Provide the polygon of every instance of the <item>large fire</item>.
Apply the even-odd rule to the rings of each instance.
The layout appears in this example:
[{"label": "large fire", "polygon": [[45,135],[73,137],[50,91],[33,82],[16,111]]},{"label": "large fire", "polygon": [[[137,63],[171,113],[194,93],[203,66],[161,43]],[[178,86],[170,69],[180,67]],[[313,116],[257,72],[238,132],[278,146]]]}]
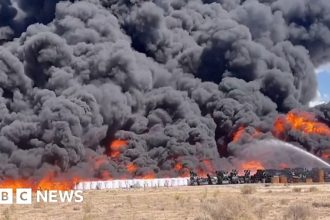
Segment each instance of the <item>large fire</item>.
[{"label": "large fire", "polygon": [[182,170],[183,166],[182,163],[178,163],[180,162],[176,163],[175,168],[176,171],[178,171]]},{"label": "large fire", "polygon": [[115,140],[114,140],[110,143],[109,148],[109,156],[112,158],[119,158],[119,157],[121,154],[121,150],[128,145],[128,142],[125,140],[117,139]]},{"label": "large fire", "polygon": [[51,173],[39,180],[16,179],[9,179],[1,181],[0,182],[0,188],[10,188],[15,190],[18,188],[32,188],[33,191],[40,190],[60,190],[62,191],[69,190],[73,189],[76,184],[80,181],[81,181],[81,178],[77,177],[68,179],[67,178],[59,179],[55,178],[53,174]]},{"label": "large fire", "polygon": [[[317,121],[313,114],[304,112],[297,112],[293,111],[276,119],[273,129],[274,136],[282,139],[286,138],[285,134],[290,130],[298,131],[307,135],[314,134],[330,136],[330,129],[327,125]],[[21,188],[31,188],[34,190],[71,190],[78,182],[85,181],[89,181],[92,179],[85,179],[80,177],[70,178],[59,178],[52,173],[50,173],[39,180],[25,179],[9,179],[0,181],[0,188],[10,188],[14,189]],[[103,155],[91,158],[92,165],[95,170],[99,170],[111,160],[118,161],[124,149],[128,147],[128,141],[120,139],[115,139],[108,144],[107,155]],[[249,128],[241,126],[232,134],[232,143],[238,143],[244,139],[250,138],[252,140],[260,137],[263,133],[255,128]],[[133,162],[126,164],[126,170],[128,175],[124,175],[119,178],[125,179],[133,177],[147,179],[151,179],[156,178],[157,174],[152,171],[148,171],[142,175],[136,175],[139,167]],[[214,173],[216,169],[214,167],[212,161],[205,159],[200,161],[200,166],[196,169],[198,176],[205,176],[209,173]],[[251,160],[241,164],[239,168],[240,172],[244,170],[249,170],[253,172],[265,168],[261,161],[255,160]],[[180,162],[176,162],[173,166],[173,170],[176,170],[178,176],[185,177],[189,176],[189,168],[184,165]],[[111,173],[107,170],[102,170],[99,174],[98,178],[107,180],[112,179]],[[325,151],[320,153],[321,158],[326,159],[330,159],[330,151]],[[288,168],[287,163],[279,163],[277,168]]]},{"label": "large fire", "polygon": [[[275,120],[272,132],[274,136],[285,141],[289,138],[287,135],[290,131],[294,131],[299,132],[305,135],[313,135],[330,136],[330,128],[325,124],[317,121],[315,117],[312,113],[306,112],[291,111],[287,114],[279,117]],[[240,165],[240,171],[245,170],[253,170],[264,169],[263,164],[259,161],[255,160],[251,160]],[[232,142],[237,143],[242,140],[243,137],[250,137],[246,136],[247,132],[247,128],[240,126],[232,136]],[[251,141],[258,137],[262,134],[257,128],[254,132],[247,133],[252,137]],[[325,160],[330,159],[330,151],[325,151],[320,153],[320,157]],[[284,169],[289,167],[288,164],[279,162],[277,169],[278,168]]]},{"label": "large fire", "polygon": [[304,112],[300,112],[292,111],[287,114],[287,115],[279,117],[275,122],[274,124],[274,128],[273,132],[275,136],[280,137],[284,135],[287,130],[292,129],[301,132],[305,134],[316,134],[326,136],[330,136],[330,128],[325,124],[317,121],[315,117],[312,113]]},{"label": "large fire", "polygon": [[177,171],[178,175],[178,176],[183,177],[188,177],[189,175],[189,169],[184,166],[181,162],[177,162],[174,166],[174,169]]},{"label": "large fire", "polygon": [[133,173],[137,170],[137,166],[133,163],[131,163],[126,166],[127,170],[129,173]]},{"label": "large fire", "polygon": [[245,129],[242,125],[233,135],[232,141],[235,143],[236,143],[241,139],[245,132]]},{"label": "large fire", "polygon": [[[208,173],[211,174],[215,172],[215,169],[213,164],[212,161],[204,159],[205,160],[201,160],[200,167],[197,168],[197,173],[199,176],[203,176],[203,177],[207,176]],[[178,176],[183,177],[187,177],[190,175],[189,172],[190,169],[189,169],[182,164],[181,162],[177,162],[174,166],[174,169],[178,172]]]},{"label": "large fire", "polygon": [[240,169],[243,170],[248,170],[255,171],[265,169],[261,162],[259,161],[253,160],[251,161],[247,161],[249,162],[242,163]]},{"label": "large fire", "polygon": [[151,172],[149,172],[140,177],[138,178],[147,179],[152,179],[156,178],[155,173]]},{"label": "large fire", "polygon": [[[251,128],[249,134],[247,131],[247,128],[243,126],[240,126],[237,130],[232,136],[232,142],[234,143],[238,143],[244,136],[244,135],[248,134],[250,139],[253,140],[260,137],[263,133],[257,129],[256,128]],[[251,130],[252,129],[252,132]]]},{"label": "large fire", "polygon": [[197,168],[197,173],[199,176],[203,176],[203,177],[207,176],[208,173],[210,173],[210,174],[215,172],[215,169],[213,163],[209,160],[205,159],[201,161],[201,165],[202,164],[200,168],[198,170]]}]

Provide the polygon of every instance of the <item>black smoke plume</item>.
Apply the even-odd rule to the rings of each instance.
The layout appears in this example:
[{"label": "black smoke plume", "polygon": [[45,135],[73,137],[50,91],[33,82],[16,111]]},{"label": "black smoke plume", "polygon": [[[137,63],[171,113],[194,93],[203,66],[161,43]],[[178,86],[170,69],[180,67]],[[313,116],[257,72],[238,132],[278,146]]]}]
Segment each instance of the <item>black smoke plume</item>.
[{"label": "black smoke plume", "polygon": [[[243,144],[257,132],[261,133],[260,138],[273,138],[273,124],[279,114],[284,114],[295,108],[314,112],[318,120],[330,125],[330,104],[308,110],[308,104],[316,95],[317,86],[315,74],[315,67],[330,61],[330,2],[326,0],[234,0],[155,0],[151,1],[135,0],[98,0],[64,1],[38,0],[33,1],[13,0],[0,0],[0,120],[0,177],[5,178],[40,176],[51,170],[68,175],[80,174],[90,177],[101,177],[106,172],[115,177],[123,175],[140,176],[151,172],[159,176],[175,176],[181,173],[175,168],[178,163],[188,169],[207,170],[210,163],[217,168],[230,166],[232,159],[239,155],[236,151],[238,144]],[[313,153],[325,150],[330,146],[330,136],[312,135],[302,139],[302,134],[291,133],[289,141]],[[113,158],[109,156],[109,144],[116,139],[126,140],[128,145],[120,149],[120,157]],[[246,132],[238,143],[233,140],[233,136],[243,126]],[[126,166],[133,163],[137,167],[134,173],[128,173]]]}]

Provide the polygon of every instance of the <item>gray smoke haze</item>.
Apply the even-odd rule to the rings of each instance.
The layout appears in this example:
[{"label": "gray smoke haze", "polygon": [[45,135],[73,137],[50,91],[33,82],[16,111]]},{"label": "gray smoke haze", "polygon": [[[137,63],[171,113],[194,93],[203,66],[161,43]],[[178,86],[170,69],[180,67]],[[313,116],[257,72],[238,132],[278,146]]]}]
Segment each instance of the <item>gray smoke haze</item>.
[{"label": "gray smoke haze", "polygon": [[[50,170],[69,175],[79,174],[89,177],[102,177],[105,171],[116,177],[123,175],[139,176],[152,172],[159,176],[175,176],[183,172],[174,169],[178,162],[186,169],[207,170],[206,160],[218,168],[230,165],[229,157],[240,157],[235,146],[249,141],[257,131],[261,133],[260,138],[272,138],[273,122],[279,114],[284,114],[293,109],[307,110],[308,104],[316,94],[315,67],[330,61],[330,3],[326,0],[294,0],[290,1],[278,0],[267,1],[261,0],[208,0],[128,1],[124,0],[40,1],[0,0],[0,137],[0,178],[9,178],[41,176]],[[315,153],[330,147],[330,136],[312,135],[303,139],[300,133],[290,135],[290,141]],[[115,139],[127,140],[127,146],[123,147],[118,158],[109,158],[109,143]],[[313,110],[320,121],[330,124],[329,106],[325,105]],[[234,133],[242,126],[247,129],[239,143],[232,142]],[[128,173],[126,167],[132,162],[138,167],[134,173]]]},{"label": "gray smoke haze", "polygon": [[298,167],[303,168],[311,169],[316,167],[321,168],[330,168],[329,164],[312,154],[308,152],[301,149],[294,145],[277,140],[263,140],[259,141],[255,141],[241,145],[236,149],[236,157],[232,159],[232,163],[237,167],[240,167],[243,163],[243,165],[252,161],[257,163],[258,161],[266,169],[281,169],[289,167],[294,168]]}]

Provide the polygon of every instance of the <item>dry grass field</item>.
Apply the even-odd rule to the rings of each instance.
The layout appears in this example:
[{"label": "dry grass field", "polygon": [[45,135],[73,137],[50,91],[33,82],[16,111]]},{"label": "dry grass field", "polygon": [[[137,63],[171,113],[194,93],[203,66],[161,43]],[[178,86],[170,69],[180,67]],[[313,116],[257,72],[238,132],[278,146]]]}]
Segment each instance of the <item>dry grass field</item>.
[{"label": "dry grass field", "polygon": [[305,220],[309,219],[318,220],[323,220],[330,219],[330,185],[292,185],[286,186],[280,185],[276,186],[252,185],[233,185],[229,186],[211,186],[145,189],[86,191],[84,194],[84,202],[79,204],[69,203],[63,204],[35,203],[31,205],[0,205],[1,218],[5,220],[13,219],[21,220],[25,219],[30,220],[36,219],[63,220],[69,219],[76,220],[92,220],[96,219],[123,220],[144,220],[165,219],[170,220],[174,219],[211,220],[255,220],[259,219],[266,220]]}]

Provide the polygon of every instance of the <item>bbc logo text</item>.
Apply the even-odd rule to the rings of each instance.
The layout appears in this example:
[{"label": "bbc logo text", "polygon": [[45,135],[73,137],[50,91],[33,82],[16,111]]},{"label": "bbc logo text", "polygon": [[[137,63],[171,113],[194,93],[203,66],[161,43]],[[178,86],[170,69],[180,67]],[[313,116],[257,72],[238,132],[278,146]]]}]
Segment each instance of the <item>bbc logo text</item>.
[{"label": "bbc logo text", "polygon": [[34,197],[31,188],[17,188],[14,193],[14,189],[0,189],[0,205],[5,204],[14,204],[14,199],[16,204],[27,205],[32,203],[34,198],[37,203],[43,202],[46,203],[80,203],[84,201],[83,192],[84,191],[78,190],[61,191],[55,190],[37,190]]}]

